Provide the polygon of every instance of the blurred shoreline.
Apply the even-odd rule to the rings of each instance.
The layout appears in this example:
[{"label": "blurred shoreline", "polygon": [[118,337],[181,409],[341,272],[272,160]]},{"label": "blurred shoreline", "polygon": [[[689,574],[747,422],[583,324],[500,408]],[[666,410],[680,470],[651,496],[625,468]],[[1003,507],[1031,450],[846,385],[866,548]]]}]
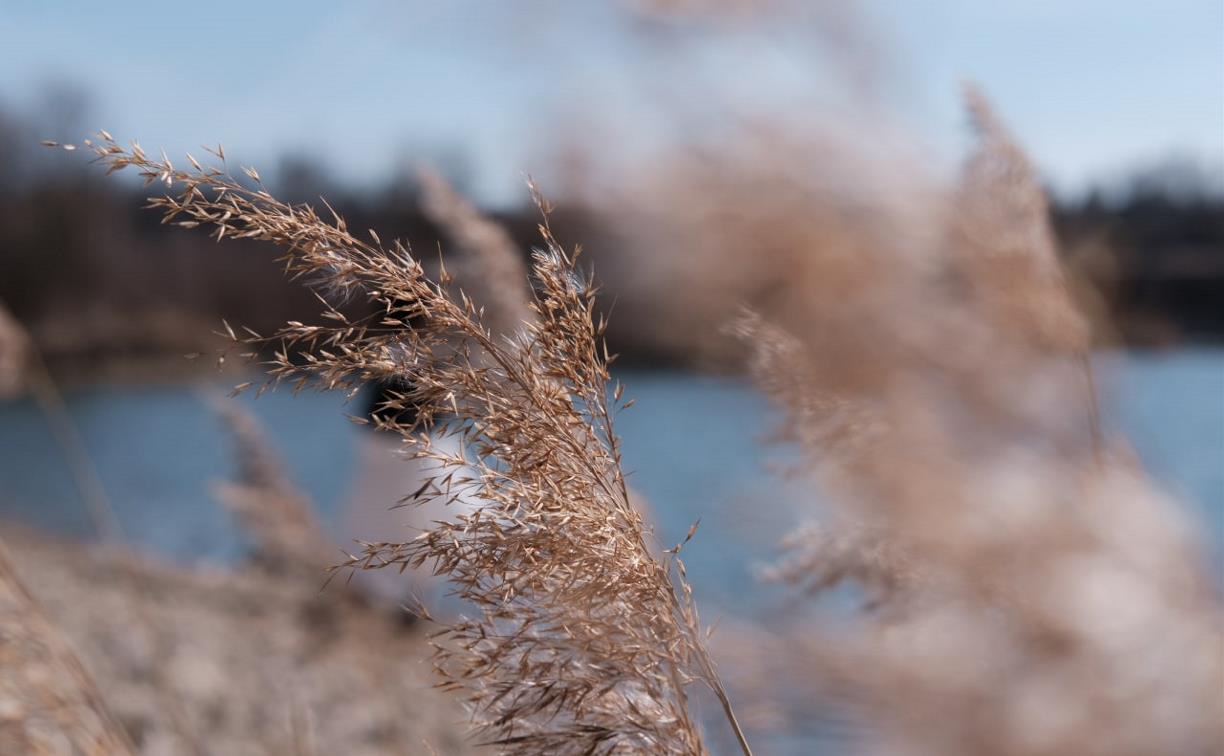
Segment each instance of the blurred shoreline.
[{"label": "blurred shoreline", "polygon": [[[223,321],[265,334],[318,307],[312,292],[285,277],[275,249],[250,239],[217,243],[207,236],[164,225],[141,205],[155,189],[107,180],[86,161],[54,151],[20,146],[30,131],[9,127],[18,149],[0,156],[0,214],[0,301],[30,334],[56,379],[70,384],[114,380],[175,380],[206,372],[225,344]],[[1171,163],[1131,174],[1127,179],[1077,198],[1054,198],[1050,216],[1079,307],[1090,317],[1097,346],[1137,348],[1224,343],[1224,310],[1217,305],[1224,285],[1224,197],[1194,164]],[[622,365],[734,372],[743,354],[710,318],[732,317],[738,304],[760,305],[774,295],[770,278],[746,280],[729,292],[745,301],[701,301],[692,261],[702,260],[702,249],[649,249],[652,243],[635,237],[634,218],[617,216],[615,200],[605,209],[580,189],[596,177],[575,178],[570,194],[554,195],[550,223],[561,244],[582,247],[582,267],[594,271],[601,283],[599,306],[609,315],[608,344]],[[415,174],[361,192],[344,188],[310,165],[286,160],[269,184],[288,201],[317,205],[324,196],[353,229],[377,229],[382,238],[403,240],[431,271],[454,253],[446,232],[421,209],[422,189]],[[524,259],[538,243],[539,210],[529,204],[524,190],[524,205],[489,216],[503,227]],[[698,264],[753,270],[753,251],[745,248],[730,259]],[[344,309],[360,316],[367,303],[350,300]]]}]

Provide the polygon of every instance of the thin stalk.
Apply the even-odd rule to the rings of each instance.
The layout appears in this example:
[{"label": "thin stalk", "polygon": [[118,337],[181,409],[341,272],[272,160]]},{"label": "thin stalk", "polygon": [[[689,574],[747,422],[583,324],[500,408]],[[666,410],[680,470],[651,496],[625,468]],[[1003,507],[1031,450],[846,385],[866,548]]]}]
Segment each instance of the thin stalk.
[{"label": "thin stalk", "polygon": [[730,725],[744,756],[752,756],[752,752],[742,728],[735,714],[728,695],[717,674],[710,659],[703,654],[703,665],[706,669],[707,678],[711,688],[721,704],[725,716]]},{"label": "thin stalk", "polygon": [[[95,465],[87,450],[78,428],[69,411],[66,403],[39,350],[31,341],[30,352],[31,369],[28,376],[29,388],[41,410],[48,427],[60,448],[100,540],[110,547],[131,550],[129,542]],[[154,635],[154,658],[152,681],[173,726],[193,754],[204,756],[203,741],[190,723],[181,698],[172,692],[165,671],[169,651],[165,634],[142,604],[137,604],[141,620]],[[139,590],[151,601],[153,594],[145,577],[138,569],[131,573]]]},{"label": "thin stalk", "polygon": [[1104,444],[1098,392],[1088,350],[1084,350],[1078,355],[1088,397],[1088,405],[1089,425],[1093,446],[1094,456],[1099,464],[1102,460],[1104,451]]},{"label": "thin stalk", "polygon": [[126,539],[121,525],[103,484],[97,469],[87,451],[78,429],[69,412],[66,404],[37,348],[30,344],[31,368],[29,379],[29,387],[61,452],[100,539],[111,545],[123,544]]}]

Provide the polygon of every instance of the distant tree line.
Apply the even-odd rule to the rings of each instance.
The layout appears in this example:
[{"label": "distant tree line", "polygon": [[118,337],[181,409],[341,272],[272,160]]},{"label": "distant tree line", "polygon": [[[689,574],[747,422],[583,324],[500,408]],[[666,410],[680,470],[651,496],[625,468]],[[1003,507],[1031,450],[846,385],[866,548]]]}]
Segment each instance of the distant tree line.
[{"label": "distant tree line", "polygon": [[1073,251],[1095,246],[1105,258],[1089,269],[1089,278],[1103,292],[1120,339],[1131,344],[1157,343],[1182,339],[1218,341],[1224,337],[1224,307],[1219,306],[1224,296],[1224,194],[1216,177],[1206,174],[1200,164],[1173,160],[1135,173],[1117,187],[1093,190],[1079,200],[1063,200],[1053,206],[1053,219],[1065,249]]},{"label": "distant tree line", "polygon": [[[86,160],[38,147],[38,130],[0,111],[0,299],[33,333],[50,360],[81,362],[201,350],[223,317],[263,332],[313,305],[303,288],[286,282],[279,265],[262,243],[220,243],[160,225],[157,215],[142,209],[147,190],[130,182],[104,181]],[[1080,199],[1055,201],[1054,223],[1073,264],[1102,294],[1108,319],[1117,329],[1110,337],[1132,344],[1163,343],[1178,339],[1221,340],[1224,328],[1224,196],[1190,166],[1176,165],[1137,175],[1120,189],[1095,191]],[[290,201],[313,201],[324,194],[354,229],[374,228],[410,242],[420,258],[433,261],[443,251],[439,231],[418,210],[415,177],[404,177],[374,190],[345,190],[306,160],[284,160],[273,184]],[[597,218],[562,201],[552,220],[561,240],[582,242],[591,258],[615,254]],[[685,362],[687,357],[653,343],[643,328],[618,327],[615,318],[608,339],[625,360],[647,363]],[[538,210],[527,205],[498,215],[525,252],[537,241]],[[609,299],[628,283],[607,280]],[[633,322],[632,313],[619,312],[620,323]]]}]

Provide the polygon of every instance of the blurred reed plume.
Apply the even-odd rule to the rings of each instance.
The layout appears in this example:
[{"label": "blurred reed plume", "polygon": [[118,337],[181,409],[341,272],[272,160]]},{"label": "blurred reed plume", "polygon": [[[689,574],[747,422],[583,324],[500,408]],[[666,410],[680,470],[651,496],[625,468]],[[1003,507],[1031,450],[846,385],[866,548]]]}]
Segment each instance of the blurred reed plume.
[{"label": "blurred reed plume", "polygon": [[647,18],[690,23],[694,20],[702,20],[710,18],[733,20],[744,20],[777,11],[790,3],[774,0],[628,0],[626,4],[630,10]]},{"label": "blurred reed plume", "polygon": [[529,274],[518,246],[503,227],[480,213],[435,172],[423,169],[419,174],[422,190],[421,208],[425,215],[439,226],[449,238],[457,259],[446,269],[454,285],[480,307],[480,320],[494,335],[513,336],[527,324],[535,322],[535,315],[530,305]]},{"label": "blurred reed plume", "polygon": [[974,309],[994,324],[997,337],[1016,341],[1041,355],[1057,355],[1074,357],[1082,369],[1086,393],[1083,406],[1095,449],[1099,454],[1102,441],[1096,386],[1089,359],[1091,337],[1087,321],[1072,299],[1049,220],[1049,205],[1025,154],[1008,133],[981,92],[970,84],[965,91],[966,107],[980,144],[966,165],[956,194],[951,245],[953,271],[975,300]]},{"label": "blurred reed plume", "polygon": [[336,552],[316,518],[311,501],[295,487],[284,470],[282,462],[265,437],[256,419],[231,400],[214,399],[213,405],[233,438],[239,478],[234,482],[217,484],[218,496],[240,521],[244,529],[255,540],[254,563],[271,572],[318,579],[331,564]]},{"label": "blurred reed plume", "polygon": [[130,741],[71,648],[45,616],[18,576],[4,546],[0,543],[0,752],[8,754],[75,754],[119,756],[132,753]]},{"label": "blurred reed plume", "polygon": [[[800,278],[788,307],[740,318],[734,329],[755,354],[751,365],[761,387],[786,411],[789,436],[801,444],[829,502],[820,524],[791,536],[788,557],[773,574],[817,593],[848,581],[868,599],[861,614],[828,619],[788,637],[798,659],[807,660],[807,682],[852,707],[868,752],[890,754],[1217,754],[1224,746],[1223,610],[1198,544],[1177,507],[1138,470],[1120,439],[1105,439],[1096,419],[1095,394],[1083,391],[1088,334],[1066,291],[1045,215],[1044,197],[1023,155],[978,94],[968,98],[980,142],[939,220],[943,231],[900,234],[902,239],[940,239],[922,257],[923,265],[873,266],[864,289],[849,293],[862,319],[856,338],[828,338],[823,304],[804,305]],[[904,230],[903,217],[880,220]]]},{"label": "blurred reed plume", "polygon": [[[432,466],[434,474],[404,503],[474,499],[480,506],[440,522],[406,543],[369,543],[347,563],[353,569],[432,565],[478,613],[441,630],[435,663],[444,688],[462,692],[481,738],[505,753],[702,753],[705,748],[689,707],[688,686],[699,680],[715,692],[745,754],[749,751],[699,631],[699,620],[676,548],[663,552],[630,500],[612,420],[623,393],[618,385],[611,399],[603,321],[594,319],[594,285],[575,271],[574,258],[552,237],[543,200],[542,246],[532,257],[537,289],[530,306],[534,318],[516,331],[497,337],[470,296],[450,292],[448,273],[433,282],[403,244],[356,237],[338,215],[326,223],[309,206],[284,204],[263,189],[257,171],[245,169],[247,183],[229,175],[221,148],[215,151],[220,167],[205,167],[189,155],[189,170],[149,157],[138,145],[125,150],[103,131],[93,150],[111,172],[133,166],[148,183],[162,182],[179,193],[151,199],[166,221],[183,227],[212,226],[215,238],[252,238],[283,246],[287,270],[315,287],[369,300],[379,312],[354,320],[321,297],[325,326],[292,321],[274,335],[241,340],[274,346],[270,380],[356,391],[365,380],[403,380],[371,422],[401,436],[408,456]],[[449,452],[432,443],[438,437],[459,439],[459,452]]]},{"label": "blurred reed plume", "polygon": [[1050,352],[1078,355],[1091,346],[1087,325],[1070,298],[1060,257],[1049,221],[1048,202],[1027,157],[1007,131],[983,94],[970,84],[965,89],[966,108],[979,145],[965,165],[954,201],[952,263],[962,282],[976,299],[976,309],[997,322],[1000,336],[1019,339]]}]

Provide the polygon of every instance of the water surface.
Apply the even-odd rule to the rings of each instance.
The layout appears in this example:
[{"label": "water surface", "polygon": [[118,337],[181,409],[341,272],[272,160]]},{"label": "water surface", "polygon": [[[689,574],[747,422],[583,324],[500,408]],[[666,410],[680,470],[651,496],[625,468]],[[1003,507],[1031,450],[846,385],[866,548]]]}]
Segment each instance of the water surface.
[{"label": "water surface", "polygon": [[[631,484],[649,499],[664,543],[677,541],[699,517],[699,536],[684,551],[696,589],[710,605],[736,613],[766,608],[772,592],[757,585],[751,566],[770,558],[776,538],[794,524],[794,515],[778,501],[806,495],[800,482],[785,483],[771,471],[784,452],[761,443],[776,418],[761,395],[739,380],[678,373],[622,372],[619,376],[638,403],[617,418]],[[212,486],[235,473],[230,441],[201,386],[99,387],[70,393],[68,404],[129,539],[139,546],[181,561],[234,559],[247,548],[237,527],[213,496]],[[1112,353],[1098,357],[1109,423],[1125,432],[1150,471],[1181,499],[1200,522],[1219,567],[1224,549],[1224,349],[1185,349],[1158,353]],[[261,420],[297,484],[313,498],[326,522],[334,522],[353,481],[357,440],[365,431],[344,419],[357,409],[331,393],[280,393],[238,398]],[[0,516],[19,519],[65,534],[88,536],[93,530],[61,455],[36,405],[27,400],[0,404]]]}]

